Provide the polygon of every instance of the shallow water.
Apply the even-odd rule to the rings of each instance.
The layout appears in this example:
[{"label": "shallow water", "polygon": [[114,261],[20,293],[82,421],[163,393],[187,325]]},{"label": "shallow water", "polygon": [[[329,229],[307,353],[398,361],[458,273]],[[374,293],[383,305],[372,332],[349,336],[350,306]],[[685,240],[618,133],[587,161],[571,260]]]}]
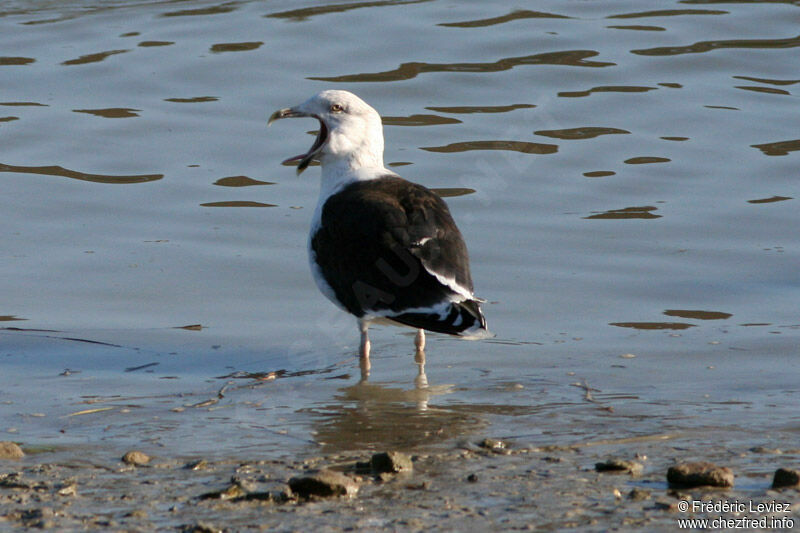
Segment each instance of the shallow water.
[{"label": "shallow water", "polygon": [[[0,432],[29,445],[57,446],[102,441],[118,446],[172,447],[182,454],[275,455],[355,448],[418,447],[489,434],[537,444],[681,432],[797,438],[800,322],[798,179],[800,136],[797,6],[794,2],[543,2],[513,12],[505,2],[384,1],[374,2],[157,2],[6,2],[0,10],[0,243]],[[370,382],[359,384],[356,326],[318,293],[308,273],[305,244],[318,186],[316,167],[298,177],[280,161],[309,147],[314,121],[287,121],[266,129],[268,115],[330,87],[353,90],[385,116],[386,162],[405,177],[443,191],[470,247],[475,284],[496,339],[474,342],[430,335],[425,379],[417,375],[411,332],[374,327]]]}]

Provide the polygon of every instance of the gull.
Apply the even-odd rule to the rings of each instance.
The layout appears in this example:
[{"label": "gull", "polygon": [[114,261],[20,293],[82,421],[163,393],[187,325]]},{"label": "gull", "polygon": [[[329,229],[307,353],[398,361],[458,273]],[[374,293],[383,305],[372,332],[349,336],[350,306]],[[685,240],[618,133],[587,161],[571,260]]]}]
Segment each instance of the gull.
[{"label": "gull", "polygon": [[319,120],[319,131],[313,145],[306,153],[287,159],[283,163],[298,162],[296,173],[300,175],[314,159],[321,163],[321,184],[318,202],[313,215],[308,242],[309,261],[313,278],[322,294],[340,308],[356,317],[361,337],[359,353],[362,370],[369,371],[370,342],[367,329],[372,322],[385,322],[416,328],[415,347],[424,360],[425,330],[472,339],[491,337],[480,304],[484,301],[474,296],[467,248],[444,200],[430,189],[402,178],[383,165],[384,143],[382,121],[378,112],[353,93],[341,90],[325,90],[296,106],[278,110],[270,116],[269,124],[279,119],[309,117]]}]

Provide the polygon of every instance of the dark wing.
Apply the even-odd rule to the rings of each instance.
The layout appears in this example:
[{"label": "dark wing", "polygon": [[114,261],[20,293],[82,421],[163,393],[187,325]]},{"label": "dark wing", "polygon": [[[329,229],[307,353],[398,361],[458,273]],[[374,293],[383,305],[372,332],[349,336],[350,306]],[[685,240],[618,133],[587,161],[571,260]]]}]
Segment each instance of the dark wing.
[{"label": "dark wing", "polygon": [[[483,323],[477,303],[471,303],[472,284],[466,247],[444,201],[429,189],[395,177],[387,177],[375,180],[353,183],[328,199],[323,208],[320,229],[312,236],[311,247],[321,273],[334,292],[337,298],[348,311],[359,317],[369,313],[378,313],[415,327],[456,334],[476,321]],[[462,311],[473,317],[471,321],[454,316],[447,320],[450,309],[445,307],[454,299],[462,299],[458,314]]]}]

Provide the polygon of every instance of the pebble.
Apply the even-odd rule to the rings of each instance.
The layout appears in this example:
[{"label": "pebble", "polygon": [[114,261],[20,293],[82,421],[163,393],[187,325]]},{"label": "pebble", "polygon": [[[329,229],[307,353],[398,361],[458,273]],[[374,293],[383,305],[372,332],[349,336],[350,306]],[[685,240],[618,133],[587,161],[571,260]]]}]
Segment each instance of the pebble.
[{"label": "pebble", "polygon": [[394,473],[409,472],[413,470],[413,464],[411,458],[406,454],[399,452],[392,451],[390,452],[377,453],[371,456],[370,465],[371,469],[375,474],[388,473]]},{"label": "pebble", "polygon": [[137,466],[144,465],[150,462],[151,457],[144,453],[136,450],[128,451],[121,459],[125,463],[130,465]]},{"label": "pebble", "polygon": [[650,491],[638,487],[634,487],[628,494],[627,497],[629,500],[636,501],[641,501],[645,500],[650,499],[651,495]]},{"label": "pebble", "polygon": [[603,462],[599,462],[595,464],[595,470],[598,472],[626,472],[632,475],[638,475],[642,473],[643,468],[642,464],[634,461],[627,460],[616,458],[611,458]]},{"label": "pebble", "polygon": [[352,497],[357,493],[359,486],[352,478],[338,472],[326,469],[323,469],[318,472],[309,476],[295,477],[290,479],[288,483],[291,491],[299,496],[307,499],[313,497],[332,497],[341,496]]},{"label": "pebble", "polygon": [[734,483],[734,475],[731,469],[727,467],[721,467],[709,462],[688,462],[676,465],[669,468],[667,474],[667,480],[670,486],[687,487],[711,486],[718,487],[733,487]]},{"label": "pebble", "polygon": [[790,487],[796,487],[800,488],[800,470],[792,469],[780,468],[775,472],[773,480],[772,488],[775,489]]},{"label": "pebble", "polygon": [[25,455],[21,448],[15,443],[10,441],[0,441],[0,460],[6,459],[7,460],[17,460],[23,458]]},{"label": "pebble", "polygon": [[478,444],[479,447],[490,450],[495,451],[505,450],[507,448],[507,444],[503,441],[498,439],[486,438],[481,441]]}]

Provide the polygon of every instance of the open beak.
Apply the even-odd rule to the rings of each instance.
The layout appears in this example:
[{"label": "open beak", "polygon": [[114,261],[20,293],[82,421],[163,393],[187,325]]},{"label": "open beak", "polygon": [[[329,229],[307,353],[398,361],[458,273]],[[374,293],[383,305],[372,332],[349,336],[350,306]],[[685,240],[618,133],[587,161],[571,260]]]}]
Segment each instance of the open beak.
[{"label": "open beak", "polygon": [[296,171],[298,176],[307,168],[310,163],[322,148],[328,137],[328,128],[318,116],[309,114],[290,108],[285,108],[277,111],[272,114],[269,119],[268,124],[269,125],[276,120],[286,118],[311,117],[315,118],[319,121],[320,127],[319,132],[314,142],[309,150],[305,153],[286,159],[283,164],[299,161]]}]

